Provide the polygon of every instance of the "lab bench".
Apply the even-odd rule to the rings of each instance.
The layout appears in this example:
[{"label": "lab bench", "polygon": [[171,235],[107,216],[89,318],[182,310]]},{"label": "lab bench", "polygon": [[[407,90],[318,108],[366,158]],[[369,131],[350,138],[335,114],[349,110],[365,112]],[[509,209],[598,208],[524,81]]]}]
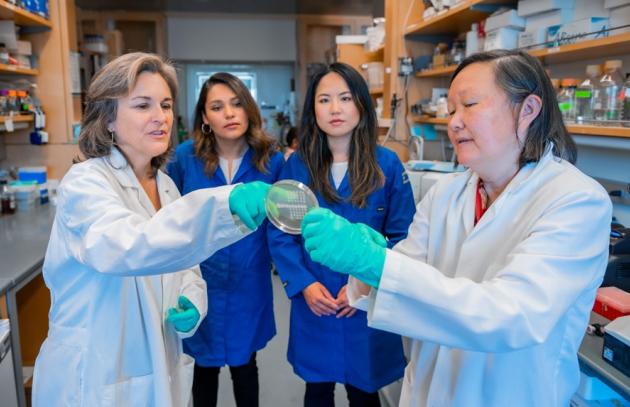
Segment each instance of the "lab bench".
[{"label": "lab bench", "polygon": [[46,336],[48,328],[48,312],[50,305],[50,296],[41,276],[42,265],[49,238],[56,207],[48,204],[26,212],[17,212],[12,215],[0,217],[0,300],[0,316],[10,320],[12,354],[19,407],[26,406],[22,367],[24,365],[33,366],[39,348]]}]

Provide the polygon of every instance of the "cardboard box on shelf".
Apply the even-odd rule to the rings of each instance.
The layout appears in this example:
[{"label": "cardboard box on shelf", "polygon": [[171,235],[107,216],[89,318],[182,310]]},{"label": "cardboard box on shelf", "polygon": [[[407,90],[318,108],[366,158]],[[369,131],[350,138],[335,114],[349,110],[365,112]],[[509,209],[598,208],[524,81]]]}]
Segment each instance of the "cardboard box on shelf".
[{"label": "cardboard box on shelf", "polygon": [[[565,24],[549,27],[547,34],[547,47],[553,47],[561,45],[569,44],[591,39],[595,39],[609,36],[608,28],[609,18],[592,17]],[[589,34],[579,37],[574,37],[582,34]]]},{"label": "cardboard box on shelf", "polygon": [[20,55],[32,55],[32,45],[30,41],[17,40],[17,44],[16,53]]},{"label": "cardboard box on shelf", "polygon": [[524,31],[526,22],[523,17],[519,17],[516,10],[512,9],[506,9],[498,14],[494,14],[490,16],[486,19],[485,28],[486,31],[491,31],[500,28],[506,27],[516,29],[520,31]]},{"label": "cardboard box on shelf", "polygon": [[547,29],[549,27],[555,25],[563,24],[573,21],[574,9],[566,8],[562,9],[552,10],[526,17],[526,22],[525,31],[535,30],[539,28]]},{"label": "cardboard box on shelf", "polygon": [[496,49],[512,49],[517,48],[518,44],[518,36],[520,31],[509,28],[499,28],[499,29],[487,32],[486,37],[484,44],[484,51],[488,51]]},{"label": "cardboard box on shelf", "polygon": [[611,8],[620,7],[626,5],[630,5],[630,0],[605,0],[604,3],[604,7],[607,8]]},{"label": "cardboard box on shelf", "polygon": [[540,49],[545,47],[546,38],[547,34],[547,27],[539,27],[519,33],[518,44],[518,48],[523,48],[528,47],[528,49]]},{"label": "cardboard box on shelf", "polygon": [[[611,29],[618,27],[627,26],[630,22],[630,4],[623,6],[609,9],[609,25]],[[630,32],[630,27],[626,27],[610,31],[610,35],[618,35],[618,34]]]},{"label": "cardboard box on shelf", "polygon": [[564,8],[574,8],[574,0],[518,0],[517,11],[519,16],[524,17],[536,14],[554,10]]}]

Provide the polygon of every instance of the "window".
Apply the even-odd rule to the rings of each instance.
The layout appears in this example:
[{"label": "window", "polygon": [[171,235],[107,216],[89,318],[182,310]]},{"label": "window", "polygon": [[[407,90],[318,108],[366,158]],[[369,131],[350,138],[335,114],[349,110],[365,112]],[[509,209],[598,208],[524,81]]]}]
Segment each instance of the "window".
[{"label": "window", "polygon": [[[245,85],[253,96],[254,100],[258,101],[257,98],[257,82],[256,73],[250,72],[228,72],[231,74],[239,78]],[[195,88],[194,95],[199,95],[201,89],[205,81],[209,78],[214,74],[221,71],[198,71],[195,73],[196,79],[196,83]]]}]

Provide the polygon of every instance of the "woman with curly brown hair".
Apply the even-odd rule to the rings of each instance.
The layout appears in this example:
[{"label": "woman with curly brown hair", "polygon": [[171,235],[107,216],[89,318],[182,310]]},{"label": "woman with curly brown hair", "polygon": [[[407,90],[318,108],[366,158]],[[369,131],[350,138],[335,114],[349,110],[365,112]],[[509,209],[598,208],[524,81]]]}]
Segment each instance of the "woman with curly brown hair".
[{"label": "woman with curly brown hair", "polygon": [[[256,354],[275,334],[271,280],[271,262],[264,228],[260,228],[247,238],[216,253],[201,264],[201,270],[208,287],[208,316],[193,337],[184,341],[184,350],[196,359],[193,393],[195,405],[214,406],[217,401],[219,369],[226,364],[230,367],[235,398],[238,406],[258,406],[258,380]],[[263,181],[270,184],[277,180],[284,161],[282,154],[276,151],[272,140],[261,129],[262,119],[256,103],[242,81],[228,73],[216,73],[203,84],[195,110],[193,139],[184,143],[177,148],[174,161],[168,165],[169,174],[183,195],[201,188],[224,186],[239,182]]]}]

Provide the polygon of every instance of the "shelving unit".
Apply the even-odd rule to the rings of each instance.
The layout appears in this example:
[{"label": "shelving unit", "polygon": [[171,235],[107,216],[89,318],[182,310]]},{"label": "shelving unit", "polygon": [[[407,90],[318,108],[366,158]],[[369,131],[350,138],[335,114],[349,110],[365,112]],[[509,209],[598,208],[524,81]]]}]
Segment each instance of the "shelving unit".
[{"label": "shelving unit", "polygon": [[[3,79],[25,78],[37,85],[37,94],[46,115],[46,131],[49,136],[47,145],[31,145],[30,135],[34,118],[31,114],[12,116],[12,121],[16,124],[14,132],[0,134],[3,154],[0,158],[2,167],[46,165],[49,179],[61,179],[72,164],[72,159],[78,155],[77,145],[71,142],[73,109],[71,92],[70,53],[72,44],[76,44],[76,19],[74,13],[74,0],[48,0],[50,18],[46,19],[17,7],[4,0],[0,0],[0,19],[12,19],[16,25],[21,26],[20,38],[31,42],[33,54],[38,56],[38,69],[27,69],[9,65],[0,65],[0,74]],[[32,367],[48,329],[48,314],[50,307],[49,292],[41,278],[34,279],[27,287],[18,288],[14,299],[0,298],[2,304],[12,301],[13,306],[3,308],[10,310],[12,321],[11,338],[15,381],[17,385],[18,407],[29,406],[30,380],[22,376],[29,370],[22,367]],[[0,117],[0,124],[6,124],[6,117]]]},{"label": "shelving unit", "polygon": [[0,19],[6,19],[13,20],[16,25],[35,27],[51,28],[52,26],[51,22],[45,18],[25,10],[10,3],[5,0],[0,0]]},{"label": "shelving unit", "polygon": [[[596,136],[630,138],[630,128],[626,127],[599,126],[570,124],[566,126],[568,131],[572,134]],[[414,116],[413,121],[417,123],[425,124],[448,125],[448,118],[438,118],[426,116]]]},{"label": "shelving unit", "polygon": [[[517,6],[515,0],[473,0],[465,1],[446,12],[426,20],[422,20],[422,6],[419,0],[408,0],[400,3],[396,15],[410,15],[411,23],[406,25],[399,34],[401,38],[401,43],[410,55],[418,55],[418,51],[425,54],[430,52],[434,42],[448,36],[454,36],[468,29],[472,23],[476,23],[487,17],[498,4]],[[527,50],[532,55],[538,58],[548,67],[555,64],[576,63],[587,60],[598,59],[602,60],[609,57],[627,55],[630,48],[630,33],[615,34],[613,30],[609,37],[582,41],[561,46]],[[411,88],[415,88],[410,96],[411,100],[430,97],[430,89],[434,87],[447,87],[446,78],[450,77],[456,69],[456,64],[422,71],[415,74],[417,85],[412,84]],[[630,128],[570,124],[566,126],[570,134],[630,139]],[[443,125],[447,124],[447,119],[411,116],[411,121],[418,123]]]},{"label": "shelving unit", "polygon": [[[600,58],[604,58],[613,55],[620,55],[626,53],[630,50],[630,33],[623,33],[604,38],[583,41],[578,43],[565,45],[557,47],[532,50],[527,51],[532,55],[540,59],[547,64],[574,62],[580,61],[585,59]],[[442,77],[448,77],[456,70],[457,64],[433,69],[424,70],[414,75],[419,78]]]}]

